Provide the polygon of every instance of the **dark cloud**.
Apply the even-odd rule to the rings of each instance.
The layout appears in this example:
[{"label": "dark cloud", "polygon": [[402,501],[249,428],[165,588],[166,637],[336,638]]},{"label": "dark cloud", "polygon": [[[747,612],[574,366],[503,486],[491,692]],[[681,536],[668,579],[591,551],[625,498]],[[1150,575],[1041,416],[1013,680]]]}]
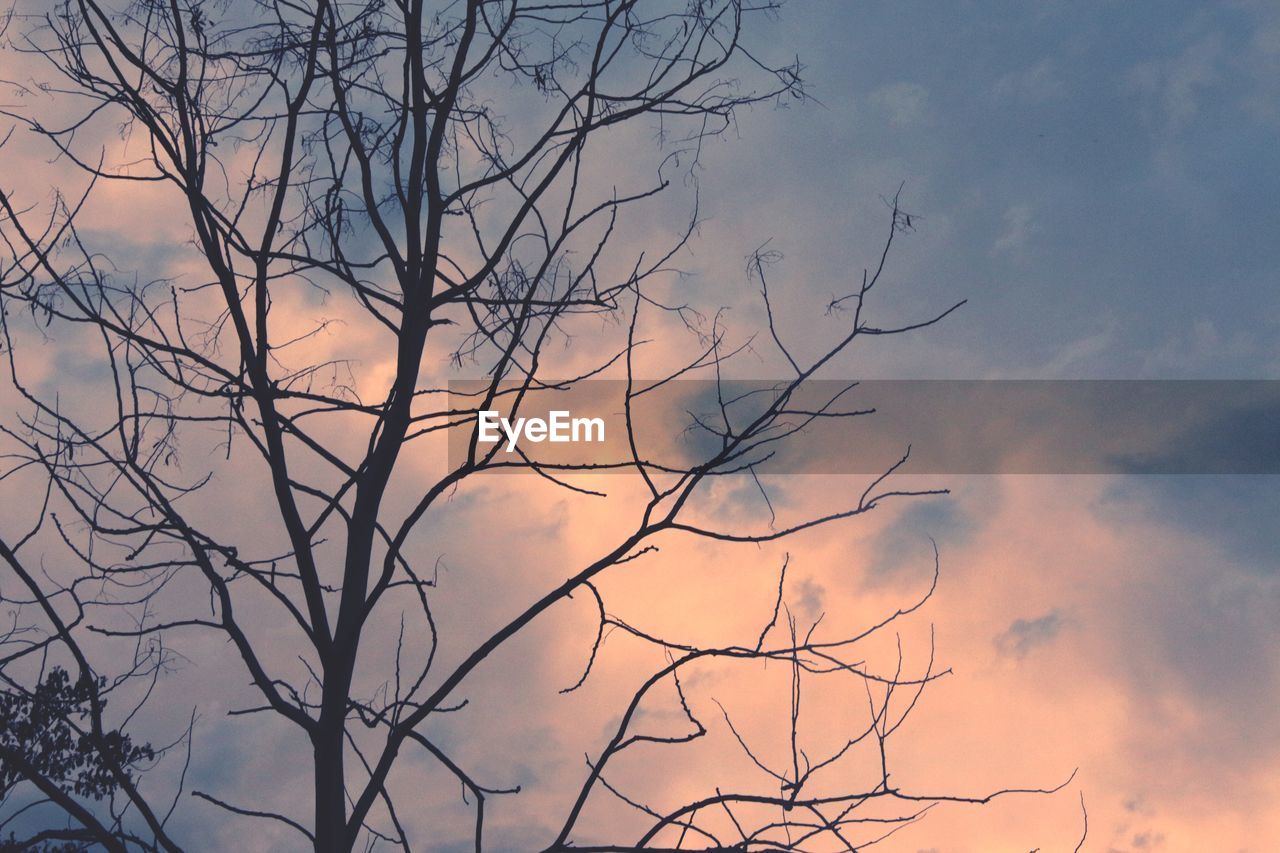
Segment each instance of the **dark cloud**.
[{"label": "dark cloud", "polygon": [[1034,649],[1050,642],[1060,634],[1064,624],[1064,619],[1060,610],[1055,609],[1042,616],[1032,619],[1017,619],[1003,632],[994,638],[995,645],[1000,654],[1008,657],[1021,658]]},{"label": "dark cloud", "polygon": [[1233,559],[1233,565],[1264,575],[1275,575],[1280,567],[1280,531],[1274,521],[1280,514],[1280,476],[1256,475],[1174,476],[1126,476],[1109,489],[1102,510],[1109,513],[1120,512],[1191,532],[1213,543]]},{"label": "dark cloud", "polygon": [[826,589],[812,577],[805,577],[797,583],[795,589],[796,597],[794,605],[799,615],[811,621],[823,613]]},{"label": "dark cloud", "polygon": [[[1246,399],[1236,406],[1216,406],[1214,400],[1199,400],[1193,393],[1180,414],[1191,422],[1163,442],[1163,446],[1143,455],[1121,460],[1121,470],[1127,473],[1144,474],[1274,474],[1280,471],[1280,403],[1268,383],[1254,386],[1262,390],[1257,399]],[[1196,387],[1211,387],[1219,383],[1189,383]],[[1228,387],[1238,383],[1221,383]],[[1214,405],[1213,410],[1204,410],[1210,405]],[[1218,399],[1217,404],[1229,401]]]},{"label": "dark cloud", "polygon": [[942,550],[948,544],[962,545],[976,529],[975,521],[966,514],[958,501],[944,497],[917,501],[910,504],[876,536],[868,572],[868,583],[914,581],[931,573],[934,566],[933,542]]}]

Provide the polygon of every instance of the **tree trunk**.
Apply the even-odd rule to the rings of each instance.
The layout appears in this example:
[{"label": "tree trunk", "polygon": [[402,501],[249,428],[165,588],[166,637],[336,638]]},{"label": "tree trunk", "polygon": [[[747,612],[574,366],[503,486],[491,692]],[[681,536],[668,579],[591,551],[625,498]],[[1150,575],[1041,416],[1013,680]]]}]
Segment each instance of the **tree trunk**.
[{"label": "tree trunk", "polygon": [[323,712],[320,724],[313,737],[315,800],[315,816],[314,820],[315,846],[316,853],[345,853],[348,849],[346,826],[346,807],[343,730],[340,716],[334,721],[327,720]]}]

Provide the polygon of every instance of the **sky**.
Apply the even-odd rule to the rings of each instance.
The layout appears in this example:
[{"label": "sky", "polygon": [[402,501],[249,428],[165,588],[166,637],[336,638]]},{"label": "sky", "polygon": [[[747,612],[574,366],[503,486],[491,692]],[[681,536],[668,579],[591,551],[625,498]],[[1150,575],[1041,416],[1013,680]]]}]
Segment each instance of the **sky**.
[{"label": "sky", "polygon": [[[752,168],[725,193],[725,229],[768,238],[788,256],[778,274],[806,280],[819,298],[868,261],[876,194],[890,194],[901,179],[905,209],[919,214],[919,227],[899,257],[905,310],[969,298],[961,314],[926,336],[878,349],[857,375],[928,378],[1277,378],[1280,163],[1275,144],[1280,103],[1280,16],[1266,3],[1052,3],[1046,4],[812,3],[787,18],[821,107],[746,119],[739,145]],[[905,509],[883,532],[884,554],[923,554],[920,533],[936,536],[945,559],[940,624],[952,627],[964,711],[942,713],[944,736],[981,743],[1014,764],[1016,753],[1077,757],[1092,818],[1090,850],[1266,849],[1276,838],[1277,732],[1267,720],[1276,701],[1277,540],[1272,521],[1280,486],[1268,477],[1008,477],[966,481],[948,501]],[[869,564],[872,577],[893,576],[896,561],[883,556]],[[1018,849],[988,846],[951,837],[936,849]],[[744,226],[761,211],[771,212],[756,232]]]},{"label": "sky", "polygon": [[776,50],[798,52],[817,104],[746,115],[739,137],[712,147],[702,188],[715,234],[772,240],[790,259],[782,272],[810,282],[839,281],[865,263],[880,236],[873,226],[879,198],[904,183],[904,208],[918,215],[918,232],[900,259],[910,297],[929,305],[957,294],[971,300],[963,318],[876,370],[889,375],[936,375],[1106,378],[1271,377],[1275,372],[1277,304],[1272,285],[1280,251],[1275,240],[1280,167],[1274,154],[1280,80],[1275,7],[1273,3],[818,3],[794,4],[785,12]]},{"label": "sky", "polygon": [[[729,134],[706,143],[696,175],[701,223],[671,286],[747,328],[764,318],[744,261],[761,244],[782,254],[769,274],[782,336],[803,352],[839,325],[822,310],[875,260],[889,220],[885,200],[899,190],[916,229],[897,244],[875,309],[884,321],[917,319],[967,298],[966,307],[927,333],[859,348],[832,371],[833,378],[1280,379],[1280,6],[1266,2],[872,2],[793,0],[758,42],[768,57],[803,61],[810,100],[743,110]],[[927,587],[937,542],[942,572],[937,594],[903,636],[918,665],[933,625],[940,659],[954,673],[930,690],[901,738],[898,773],[925,788],[972,791],[1073,782],[1056,796],[1008,798],[978,809],[944,807],[881,845],[887,851],[1072,850],[1081,830],[1080,796],[1089,811],[1088,851],[1274,850],[1280,837],[1280,575],[1280,478],[1261,476],[1001,476],[949,477],[950,496],[889,505],[854,524],[813,532],[775,549],[674,544],[656,563],[618,573],[600,588],[625,619],[723,638],[759,629],[784,551],[790,558],[788,597],[799,615],[858,624],[913,600]],[[518,652],[493,660],[470,695],[475,709],[440,724],[439,737],[488,782],[524,785],[523,794],[491,803],[495,850],[526,851],[573,788],[616,712],[609,699],[655,659],[622,638],[607,643],[595,677],[580,694],[556,693],[578,676],[591,640],[590,606],[556,609]],[[526,478],[499,478],[458,494],[414,541],[446,566],[440,597],[446,658],[605,545],[620,522],[587,499]],[[173,735],[199,706],[192,785],[306,815],[298,736],[223,712],[244,705],[245,680],[218,640],[181,643],[183,659],[141,721]],[[134,266],[182,270],[171,249],[184,235],[163,202],[132,188],[85,211],[90,229],[111,236],[124,208],[142,225],[126,238]],[[431,850],[465,849],[468,808],[428,760],[410,755],[397,785],[423,800],[409,820],[431,834]],[[705,789],[707,775],[747,773],[723,746],[719,749],[628,765],[630,789],[659,799]],[[785,708],[748,690],[771,674],[708,672],[689,688],[694,709],[715,718],[713,699],[735,700],[735,720],[763,741],[779,733]],[[90,407],[101,388],[85,343],[51,350],[28,366],[37,380]],[[226,847],[252,836],[262,849],[289,849],[297,838],[190,801],[178,812],[181,826]],[[796,518],[855,488],[856,478],[792,476],[769,483],[780,511]],[[244,472],[214,482],[206,513],[250,531],[270,512],[264,489],[244,493]],[[821,745],[844,718],[839,695],[817,699],[805,733]],[[371,332],[355,324],[309,344],[323,357],[370,345]],[[761,517],[749,491],[725,489],[712,515],[730,521]],[[399,499],[441,465],[439,447],[407,459]],[[265,611],[254,630],[281,639],[279,666],[292,666],[284,633]],[[638,246],[670,229],[658,214],[627,235]],[[359,382],[384,379],[389,359],[364,361]],[[40,197],[43,177],[3,176]],[[15,138],[37,176],[52,168]],[[600,826],[624,818],[598,803]],[[488,535],[491,517],[504,518],[506,536]],[[651,711],[656,724],[673,724],[666,706]],[[286,304],[301,316],[314,308],[302,298]],[[389,634],[370,644],[385,655]]]}]

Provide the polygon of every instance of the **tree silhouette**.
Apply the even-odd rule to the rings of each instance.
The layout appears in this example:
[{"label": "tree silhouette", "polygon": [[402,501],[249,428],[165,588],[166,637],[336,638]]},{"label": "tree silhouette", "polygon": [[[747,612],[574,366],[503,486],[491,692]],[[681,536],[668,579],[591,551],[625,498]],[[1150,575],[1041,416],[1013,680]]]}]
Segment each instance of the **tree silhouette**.
[{"label": "tree silhouette", "polygon": [[6,767],[0,775],[0,796],[7,794],[18,781],[33,776],[59,781],[62,792],[100,800],[118,788],[109,765],[128,767],[154,757],[154,751],[148,746],[133,746],[128,737],[116,731],[103,733],[100,739],[72,727],[70,720],[88,718],[92,712],[89,706],[106,685],[102,676],[95,685],[83,679],[73,683],[65,669],[54,667],[30,695],[7,691],[0,693],[0,749],[6,757]]},{"label": "tree silhouette", "polygon": [[[771,0],[457,0],[225,0],[64,0],[52,8],[20,6],[14,47],[33,68],[23,107],[6,113],[68,166],[64,184],[46,208],[2,191],[4,349],[24,411],[6,430],[10,476],[40,483],[22,510],[36,520],[3,536],[4,597],[16,613],[0,656],[6,688],[5,785],[32,784],[71,820],[66,834],[114,849],[182,849],[171,820],[184,785],[159,797],[137,785],[138,765],[192,740],[154,751],[122,734],[133,714],[109,723],[103,697],[109,685],[145,700],[192,634],[225,640],[257,692],[257,705],[232,711],[247,726],[287,726],[307,737],[312,814],[294,817],[257,808],[250,792],[192,791],[240,819],[281,823],[320,852],[388,844],[422,850],[443,842],[443,828],[415,829],[396,785],[413,750],[454,776],[474,810],[474,849],[484,849],[486,814],[517,786],[478,781],[431,725],[466,706],[465,688],[498,652],[529,641],[527,627],[570,599],[598,613],[578,689],[589,680],[613,634],[656,649],[665,662],[616,698],[614,731],[587,759],[576,790],[548,837],[529,838],[528,849],[860,849],[947,801],[984,802],[1006,791],[960,796],[902,789],[891,775],[886,747],[929,684],[946,673],[932,659],[879,672],[863,662],[862,644],[916,611],[934,590],[870,625],[803,624],[786,604],[786,565],[751,637],[714,646],[662,635],[613,615],[601,579],[621,565],[662,559],[659,542],[768,543],[865,514],[887,500],[941,492],[893,487],[895,466],[829,510],[758,529],[721,529],[707,519],[715,482],[745,477],[780,444],[820,419],[862,414],[842,407],[843,392],[814,407],[796,401],[855,341],[927,328],[959,306],[902,326],[873,325],[867,311],[895,238],[912,225],[893,199],[883,256],[833,305],[840,332],[822,347],[785,345],[762,253],[751,264],[767,309],[769,342],[788,373],[749,414],[724,392],[696,426],[714,438],[705,457],[674,469],[644,456],[637,436],[649,393],[674,378],[718,377],[747,345],[730,343],[724,322],[661,289],[698,222],[696,204],[665,246],[623,239],[694,183],[704,141],[732,127],[736,111],[804,98],[799,62],[771,63],[751,34],[778,9]],[[514,610],[460,655],[440,653],[439,608],[449,606],[421,532],[429,519],[487,470],[518,467],[583,500],[613,500],[588,476],[619,467],[642,497],[607,512],[628,514],[631,530]],[[533,393],[606,377],[624,382],[629,456],[619,465],[517,462],[476,440],[475,413],[500,406],[515,413]],[[685,675],[707,664],[786,667],[792,691],[785,764],[769,759],[724,709],[714,721],[687,698]],[[759,779],[716,779],[694,800],[648,802],[629,794],[619,756],[702,740],[715,727],[749,760]],[[191,238],[157,268],[78,219],[97,191],[112,183],[163,197],[166,220],[184,222]],[[101,401],[65,400],[25,376],[31,328],[60,343],[90,331],[105,389]],[[867,717],[833,754],[809,755],[802,738],[802,698],[815,679],[853,684]],[[226,478],[243,478],[246,500],[265,500],[271,513],[250,530],[222,517],[212,493]],[[465,457],[424,484],[406,450],[460,433]],[[640,712],[666,694],[680,710],[681,731],[655,734]],[[485,381],[460,407],[441,384],[451,369]],[[832,769],[870,754],[874,772],[856,789]],[[378,629],[398,624],[393,668],[371,653]],[[635,823],[590,817],[602,797],[628,806]],[[375,393],[357,373],[370,362],[389,365]],[[120,209],[116,238],[150,226]],[[479,529],[500,538],[505,522],[478,508]],[[329,334],[346,348],[317,358],[309,348]],[[35,569],[58,542],[62,571]]]}]

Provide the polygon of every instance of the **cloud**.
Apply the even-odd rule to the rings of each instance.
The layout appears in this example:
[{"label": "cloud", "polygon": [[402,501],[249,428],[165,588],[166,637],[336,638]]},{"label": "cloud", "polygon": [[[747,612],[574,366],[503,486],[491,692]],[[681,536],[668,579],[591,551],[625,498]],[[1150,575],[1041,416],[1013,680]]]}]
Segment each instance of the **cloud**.
[{"label": "cloud", "polygon": [[1179,129],[1196,117],[1206,91],[1219,81],[1221,75],[1220,64],[1223,51],[1221,39],[1213,34],[1189,45],[1175,57],[1145,62],[1134,66],[1125,77],[1124,89],[1141,97],[1147,110],[1160,118],[1170,129]]},{"label": "cloud", "polygon": [[1252,33],[1248,46],[1241,55],[1241,61],[1245,72],[1249,78],[1248,91],[1245,96],[1245,107],[1255,118],[1273,122],[1280,117],[1280,16],[1274,3],[1260,2],[1253,5],[1255,19],[1251,27]]},{"label": "cloud", "polygon": [[1080,375],[1081,369],[1099,361],[1102,356],[1110,351],[1117,337],[1118,325],[1114,316],[1107,314],[1100,328],[1063,344],[1054,355],[1032,372],[1033,375],[1057,378]]},{"label": "cloud", "polygon": [[1061,611],[1055,609],[1038,618],[1030,619],[1017,619],[1003,632],[995,637],[995,646],[1001,655],[1017,658],[1021,658],[1037,647],[1047,644],[1057,637],[1062,629],[1064,621]]},{"label": "cloud", "polygon": [[881,87],[873,92],[870,97],[871,102],[883,110],[892,126],[901,127],[916,125],[926,120],[929,109],[929,93],[927,88],[915,82],[901,81]]},{"label": "cloud", "polygon": [[826,589],[811,577],[805,577],[796,584],[796,592],[795,607],[804,618],[810,621],[814,620],[823,613]]},{"label": "cloud", "polygon": [[1267,349],[1255,335],[1245,330],[1225,332],[1213,320],[1201,317],[1194,320],[1189,329],[1175,331],[1163,342],[1153,346],[1145,353],[1143,371],[1147,375],[1169,375],[1187,379],[1193,376],[1254,375],[1252,366],[1265,361],[1268,354]]},{"label": "cloud", "polygon": [[999,78],[993,86],[992,91],[996,97],[1030,103],[1041,103],[1061,96],[1066,93],[1067,88],[1051,58],[1045,58],[1029,67],[1008,73]]},{"label": "cloud", "polygon": [[1008,207],[1003,217],[1003,229],[994,242],[991,251],[993,255],[1015,252],[1025,247],[1031,236],[1037,231],[1032,207],[1024,202]]},{"label": "cloud", "polygon": [[877,534],[867,573],[868,583],[913,583],[933,572],[933,543],[937,542],[940,550],[951,544],[965,542],[973,528],[973,522],[966,516],[957,502],[946,498],[912,502]]}]

